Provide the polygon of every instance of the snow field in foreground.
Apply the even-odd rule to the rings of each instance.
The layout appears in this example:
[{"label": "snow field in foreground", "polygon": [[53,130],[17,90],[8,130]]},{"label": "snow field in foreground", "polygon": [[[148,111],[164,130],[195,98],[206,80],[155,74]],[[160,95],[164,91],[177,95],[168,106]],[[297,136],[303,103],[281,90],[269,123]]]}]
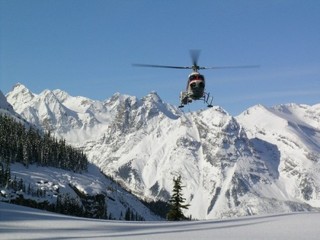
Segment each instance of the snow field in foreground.
[{"label": "snow field in foreground", "polygon": [[0,239],[91,239],[134,239],[145,240],[150,239],[155,240],[160,239],[171,240],[184,239],[182,240],[201,239],[274,239],[286,239],[297,240],[306,239],[311,240],[319,239],[320,231],[320,213],[304,213],[273,215],[258,216],[237,218],[225,220],[220,220],[185,222],[129,222],[98,220],[79,218],[61,215],[20,206],[0,202]]}]

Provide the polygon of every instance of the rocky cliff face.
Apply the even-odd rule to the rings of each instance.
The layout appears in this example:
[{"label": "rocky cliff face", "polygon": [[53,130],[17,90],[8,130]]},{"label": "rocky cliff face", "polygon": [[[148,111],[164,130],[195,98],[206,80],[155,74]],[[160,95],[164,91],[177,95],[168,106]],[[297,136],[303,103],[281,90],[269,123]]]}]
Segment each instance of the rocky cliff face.
[{"label": "rocky cliff face", "polygon": [[250,138],[260,139],[275,145],[279,151],[279,163],[278,170],[280,174],[279,179],[283,186],[284,194],[292,199],[298,199],[302,202],[306,202],[312,205],[319,207],[320,196],[319,189],[320,151],[320,106],[316,105],[312,106],[291,104],[273,107],[268,109],[262,106],[256,106],[247,110],[238,117],[239,122],[244,126]]},{"label": "rocky cliff face", "polygon": [[310,210],[314,207],[320,207],[320,181],[319,177],[320,133],[320,105],[311,106],[301,105],[284,105],[269,109],[262,106],[255,106],[237,117],[233,117],[218,107],[191,113],[184,113],[174,107],[164,103],[156,93],[151,93],[142,99],[117,93],[105,101],[97,101],[82,97],[73,97],[60,90],[46,90],[38,95],[31,93],[24,85],[17,85],[7,96],[8,101],[12,104],[16,111],[30,121],[45,129],[49,129],[57,135],[66,138],[68,142],[85,150],[90,161],[96,165],[106,174],[112,177],[141,198],[167,200],[171,193],[173,176],[181,175],[184,186],[184,195],[191,207],[184,213],[200,219],[304,210]]}]

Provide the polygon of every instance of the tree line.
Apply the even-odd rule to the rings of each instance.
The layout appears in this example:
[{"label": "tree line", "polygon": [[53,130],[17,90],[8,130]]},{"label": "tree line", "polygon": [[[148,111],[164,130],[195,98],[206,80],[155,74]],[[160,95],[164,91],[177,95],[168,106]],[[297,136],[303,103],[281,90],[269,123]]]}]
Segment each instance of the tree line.
[{"label": "tree line", "polygon": [[[42,132],[34,128],[26,126],[5,115],[0,115],[0,187],[4,187],[25,193],[31,195],[45,198],[46,193],[39,190],[31,188],[30,185],[26,187],[22,179],[11,178],[10,163],[21,163],[27,167],[32,164],[48,167],[54,167],[66,170],[80,173],[87,170],[88,165],[88,161],[86,156],[83,152],[68,145],[64,139],[58,139],[52,136],[50,132]],[[15,203],[45,209],[56,212],[73,215],[98,218],[110,219],[114,219],[112,216],[107,214],[104,196],[100,194],[93,196],[80,197],[82,202],[81,204],[70,196],[58,194],[56,204],[50,204],[46,201],[38,203],[33,200],[24,198],[22,193],[18,198],[11,200]],[[174,185],[173,190],[173,194],[168,202],[157,201],[146,204],[153,212],[169,220],[174,221],[185,220],[190,219],[183,215],[182,209],[188,209],[189,205],[184,203],[186,199],[182,197],[182,185],[181,176],[173,179]],[[129,208],[127,208],[126,212],[121,214],[120,219],[129,220],[136,220],[143,221],[144,218]]]},{"label": "tree line", "polygon": [[23,124],[17,122],[10,117],[4,115],[0,115],[0,163],[2,163],[2,168],[6,168],[12,163],[18,162],[27,167],[31,164],[36,164],[40,166],[46,166],[55,167],[71,171],[78,172],[87,171],[88,161],[86,155],[81,151],[67,144],[64,139],[58,139],[52,136],[50,132],[43,133],[31,127],[26,128]]}]

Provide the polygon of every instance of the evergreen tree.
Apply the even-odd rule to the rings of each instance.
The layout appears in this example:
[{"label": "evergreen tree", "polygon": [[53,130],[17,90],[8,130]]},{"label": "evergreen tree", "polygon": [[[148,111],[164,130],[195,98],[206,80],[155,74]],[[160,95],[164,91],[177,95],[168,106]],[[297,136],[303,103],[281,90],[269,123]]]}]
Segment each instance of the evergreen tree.
[{"label": "evergreen tree", "polygon": [[191,205],[187,204],[184,204],[186,199],[184,198],[183,197],[182,192],[182,188],[183,188],[181,180],[181,176],[180,175],[176,178],[173,178],[174,185],[173,188],[173,193],[169,201],[171,207],[167,215],[167,219],[170,221],[176,221],[185,220],[187,219],[184,215],[182,211],[182,209],[189,209],[187,208]]},{"label": "evergreen tree", "polygon": [[125,213],[125,220],[128,221],[132,220],[132,213],[130,208],[127,208],[126,212]]},{"label": "evergreen tree", "polygon": [[[11,163],[19,162],[23,164],[27,167],[31,164],[37,164],[41,166],[50,166],[78,172],[86,171],[88,163],[86,155],[81,151],[72,147],[66,143],[64,139],[57,140],[56,138],[52,137],[50,132],[45,133],[41,133],[31,127],[27,127],[11,118],[0,114],[0,161],[3,167],[6,162]],[[0,171],[0,179],[3,183],[4,174]]]}]

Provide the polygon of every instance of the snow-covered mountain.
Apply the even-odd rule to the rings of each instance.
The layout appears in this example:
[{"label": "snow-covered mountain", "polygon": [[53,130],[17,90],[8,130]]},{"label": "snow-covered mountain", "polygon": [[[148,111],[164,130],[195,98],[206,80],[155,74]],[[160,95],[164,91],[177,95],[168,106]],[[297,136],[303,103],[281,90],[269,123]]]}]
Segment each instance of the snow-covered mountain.
[{"label": "snow-covered mountain", "polygon": [[320,208],[320,179],[315,173],[319,171],[320,125],[320,113],[319,106],[293,105],[285,105],[269,109],[259,106],[253,107],[235,119],[222,109],[218,107],[191,113],[184,113],[174,107],[164,103],[156,93],[152,92],[142,99],[117,93],[105,101],[97,101],[82,97],[73,97],[61,90],[46,90],[38,95],[30,92],[25,86],[18,84],[6,96],[16,111],[31,122],[62,137],[75,146],[83,148],[91,162],[95,164],[106,174],[112,177],[139,197],[146,199],[168,199],[171,193],[173,176],[181,175],[184,186],[184,196],[191,206],[184,214],[200,219],[280,212],[287,212]]},{"label": "snow-covered mountain", "polygon": [[[42,167],[30,164],[27,168],[21,164],[15,163],[10,166],[11,177],[22,186],[18,191],[9,187],[0,188],[0,201],[13,201],[16,199],[21,199],[21,195],[25,200],[35,201],[41,204],[56,204],[60,196],[63,199],[70,199],[83,207],[86,203],[85,210],[89,211],[91,207],[95,204],[93,198],[99,194],[105,195],[106,210],[106,218],[111,219],[125,219],[127,211],[130,211],[130,218],[133,220],[141,219],[148,220],[160,220],[161,218],[150,211],[139,199],[128,192],[116,183],[102,174],[98,168],[92,164],[89,164],[88,171],[82,173],[78,173],[51,167]],[[38,127],[36,125],[31,124],[18,114],[14,110],[11,104],[7,102],[6,98],[0,90],[0,115],[5,115],[9,116],[27,127]],[[14,86],[21,91],[22,95],[16,95],[21,101],[30,100],[36,97],[32,93],[21,85]],[[5,166],[0,162],[1,167]],[[53,100],[55,97],[52,94]]]},{"label": "snow-covered mountain", "polygon": [[293,201],[298,199],[314,206],[320,206],[320,110],[320,104],[312,106],[291,104],[281,105],[269,108],[259,105],[253,107],[242,113],[237,119],[246,130],[248,136],[252,139],[258,139],[267,142],[276,146],[279,152],[279,159],[278,168],[279,176],[277,182],[282,184],[283,193],[286,198],[291,198]]},{"label": "snow-covered mountain", "polygon": [[30,126],[30,124],[14,110],[12,105],[9,103],[4,95],[0,89],[0,113],[1,115],[5,115],[9,116],[13,118],[17,121],[21,123],[27,125],[25,126]]}]

